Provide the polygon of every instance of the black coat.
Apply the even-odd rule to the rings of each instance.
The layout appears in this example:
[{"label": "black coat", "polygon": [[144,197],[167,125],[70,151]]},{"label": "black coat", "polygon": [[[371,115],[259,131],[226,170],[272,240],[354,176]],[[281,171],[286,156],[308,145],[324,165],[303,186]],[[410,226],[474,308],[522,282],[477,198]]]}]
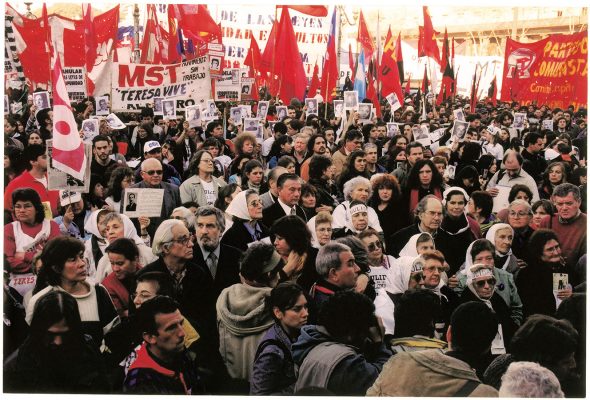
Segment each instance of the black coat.
[{"label": "black coat", "polygon": [[[246,251],[248,247],[248,244],[253,242],[252,236],[250,234],[242,221],[236,221],[224,234],[221,243],[235,248],[244,251]],[[261,235],[260,239],[270,236],[270,232],[268,228],[259,222],[259,224],[261,231]]]},{"label": "black coat", "polygon": [[239,265],[243,252],[234,247],[221,243],[220,248],[219,258],[217,262],[217,266],[216,275],[214,281],[203,255],[200,247],[197,243],[193,248],[193,262],[205,277],[208,286],[212,291],[215,298],[214,307],[217,299],[222,290],[237,283],[240,283],[239,270]]},{"label": "black coat", "polygon": [[[282,217],[286,215],[283,209],[278,201],[268,208],[263,210],[263,216],[262,223],[268,227],[272,227],[275,221]],[[296,215],[303,219],[307,223],[308,219],[303,209],[298,205],[296,205]]]},{"label": "black coat", "polygon": [[[553,293],[553,273],[567,273],[567,268],[557,268],[554,270],[552,265],[546,263],[530,262],[528,266],[520,271],[515,280],[518,292],[523,304],[523,310],[524,318],[534,314],[541,314],[554,316],[556,309],[556,302]],[[571,284],[571,273],[569,277]]]}]

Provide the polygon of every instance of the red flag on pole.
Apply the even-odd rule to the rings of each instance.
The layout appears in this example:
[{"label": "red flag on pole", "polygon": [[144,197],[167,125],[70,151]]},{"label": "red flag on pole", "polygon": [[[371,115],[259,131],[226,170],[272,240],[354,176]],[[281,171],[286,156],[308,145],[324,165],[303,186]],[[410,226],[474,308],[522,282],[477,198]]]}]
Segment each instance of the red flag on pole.
[{"label": "red flag on pole", "polygon": [[363,51],[364,49],[366,59],[370,59],[375,51],[375,47],[374,47],[372,38],[368,30],[363,14],[361,9],[359,20],[359,27],[357,37],[357,41],[361,44]]},{"label": "red flag on pole", "polygon": [[[405,90],[404,88],[404,93],[405,95],[409,95],[411,92],[411,74],[410,74],[406,83]],[[400,100],[401,102],[401,99]]]},{"label": "red flag on pole", "polygon": [[431,57],[435,59],[439,65],[441,64],[440,55],[439,49],[436,40],[436,36],[437,32],[433,29],[432,21],[427,6],[423,6],[424,30],[424,34],[423,43],[425,55]]},{"label": "red flag on pole", "polygon": [[276,42],[277,38],[278,22],[275,18],[264,50],[261,57],[259,69],[262,73],[266,74],[270,74],[273,66],[275,47]]},{"label": "red flag on pole", "polygon": [[280,96],[283,101],[288,101],[293,98],[303,100],[307,84],[307,80],[298,46],[288,8],[283,8],[278,28],[275,57],[275,66],[274,75],[278,76],[280,89]]},{"label": "red flag on pole", "polygon": [[477,100],[477,90],[476,86],[477,66],[474,72],[474,74],[471,88],[470,99],[470,113],[474,113],[475,111]]},{"label": "red flag on pole", "polygon": [[312,78],[310,84],[309,91],[308,89],[307,97],[314,97],[317,93],[317,91],[320,87],[319,72],[319,68],[316,60],[316,62],[314,66]]},{"label": "red flag on pole", "polygon": [[[82,10],[84,29],[84,38],[85,60],[85,64],[87,73],[93,69],[96,56],[96,44],[94,28],[91,5],[88,3],[83,3],[82,6]],[[90,87],[92,84],[91,80],[87,79],[87,91],[91,94]]]},{"label": "red flag on pole", "polygon": [[445,26],[445,31],[444,35],[443,44],[442,54],[440,66],[441,66],[440,71],[442,73],[444,73],[446,66],[449,61],[449,57],[450,55],[448,39],[447,29]]},{"label": "red flag on pole", "polygon": [[140,64],[162,64],[162,58],[160,46],[162,45],[162,36],[156,13],[156,6],[153,4],[147,4],[147,21],[141,46],[141,55]]},{"label": "red flag on pole", "polygon": [[249,66],[252,74],[251,77],[256,77],[261,65],[261,60],[262,56],[257,42],[253,35],[251,35],[250,39],[250,44],[247,55],[244,61],[244,65]]},{"label": "red flag on pole", "polygon": [[497,105],[497,87],[496,76],[494,76],[494,78],[491,83],[490,87],[488,90],[488,97],[491,98],[492,103],[494,107]]},{"label": "red flag on pole", "polygon": [[418,48],[418,57],[422,57],[425,56],[424,45],[424,28],[423,26],[419,26],[419,32],[417,50]]},{"label": "red flag on pole", "polygon": [[79,135],[76,122],[71,108],[68,94],[62,72],[60,57],[54,52],[54,62],[52,75],[53,105],[53,148],[52,152],[53,166],[58,169],[71,175],[76,179],[83,180],[86,167],[86,162],[84,145]]},{"label": "red flag on pole", "polygon": [[322,70],[321,89],[321,94],[325,102],[331,101],[335,96],[334,91],[336,87],[338,79],[338,71],[336,51],[335,45],[336,39],[335,33],[336,25],[336,9],[334,9],[331,23],[330,34],[328,41],[326,53]]},{"label": "red flag on pole", "polygon": [[443,73],[443,77],[441,85],[441,88],[437,97],[437,105],[439,105],[445,100],[453,95],[454,91],[455,80],[453,68],[451,63],[449,59],[449,49],[448,38],[447,33],[445,28],[445,39],[443,45],[443,58],[442,63],[445,67]]},{"label": "red flag on pole", "polygon": [[403,84],[404,74],[404,69],[403,58],[401,42],[401,31],[398,35],[396,44],[395,49],[395,58],[397,61],[398,70],[398,74],[400,78],[400,86],[402,82]]},{"label": "red flag on pole", "polygon": [[367,74],[367,90],[366,97],[371,100],[376,112],[376,114],[379,118],[381,115],[381,109],[376,89],[375,88],[375,84],[372,72],[369,67]]},{"label": "red flag on pole", "polygon": [[396,94],[400,103],[403,99],[403,95],[398,67],[398,61],[396,58],[396,52],[391,31],[389,27],[383,50],[380,68],[381,94],[383,97],[387,96],[392,92]]}]

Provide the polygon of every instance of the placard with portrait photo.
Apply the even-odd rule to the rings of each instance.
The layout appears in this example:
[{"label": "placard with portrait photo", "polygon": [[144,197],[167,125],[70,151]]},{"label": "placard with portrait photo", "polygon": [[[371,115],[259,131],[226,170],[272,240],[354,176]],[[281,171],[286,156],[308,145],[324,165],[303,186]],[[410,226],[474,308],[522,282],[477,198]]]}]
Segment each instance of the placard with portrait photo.
[{"label": "placard with portrait photo", "polygon": [[192,105],[194,106],[190,106],[186,107],[185,114],[185,118],[191,128],[198,127],[200,127],[202,123],[201,120],[201,115],[202,113],[199,106],[197,105]]},{"label": "placard with portrait photo", "polygon": [[153,100],[153,107],[154,115],[157,116],[161,116],[163,115],[163,111],[162,102],[164,98],[162,97],[154,97]]},{"label": "placard with portrait photo", "polygon": [[82,122],[83,142],[88,143],[92,143],[92,139],[99,134],[99,120],[95,119],[87,119]]},{"label": "placard with portrait photo", "polygon": [[318,100],[314,98],[307,98],[305,99],[306,111],[306,118],[310,115],[318,115]]},{"label": "placard with portrait photo", "polygon": [[358,91],[345,91],[344,94],[344,106],[345,110],[352,110],[357,111],[359,106],[358,95]]},{"label": "placard with portrait photo", "polygon": [[334,100],[333,103],[334,110],[334,114],[336,118],[345,118],[346,116],[346,112],[344,108],[344,100]]},{"label": "placard with portrait photo", "polygon": [[256,119],[262,120],[266,119],[268,111],[269,103],[268,101],[261,101],[258,103]]},{"label": "placard with portrait photo", "polygon": [[95,114],[98,116],[105,116],[109,114],[110,113],[109,108],[109,97],[107,96],[97,96],[95,99],[96,105],[96,109]]}]

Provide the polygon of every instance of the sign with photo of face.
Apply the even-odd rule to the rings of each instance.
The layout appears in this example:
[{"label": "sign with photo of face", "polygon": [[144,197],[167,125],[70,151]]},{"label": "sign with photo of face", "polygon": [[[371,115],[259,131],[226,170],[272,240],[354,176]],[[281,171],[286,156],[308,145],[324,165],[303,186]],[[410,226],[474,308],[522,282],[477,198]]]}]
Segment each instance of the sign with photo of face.
[{"label": "sign with photo of face", "polygon": [[276,106],[277,117],[278,121],[282,121],[288,114],[287,106]]},{"label": "sign with photo of face", "polygon": [[268,111],[269,103],[268,101],[260,101],[258,104],[256,117],[260,120],[262,120],[266,119]]},{"label": "sign with photo of face", "polygon": [[455,118],[455,120],[464,121],[465,121],[465,117],[464,114],[463,109],[460,108],[458,109],[453,110],[453,114]]},{"label": "sign with photo of face", "polygon": [[96,104],[96,109],[95,114],[99,116],[104,116],[109,114],[109,97],[107,96],[100,96],[95,98]]},{"label": "sign with photo of face", "polygon": [[399,125],[398,123],[387,123],[387,136],[391,138],[392,137],[397,135],[400,134]]},{"label": "sign with photo of face", "polygon": [[358,97],[358,91],[345,91],[344,94],[344,106],[345,110],[352,110],[357,111],[359,106]]},{"label": "sign with photo of face", "polygon": [[397,96],[395,93],[392,93],[387,96],[386,95],[386,100],[387,100],[391,108],[391,111],[392,113],[401,108],[401,105]]},{"label": "sign with photo of face", "polygon": [[240,107],[231,107],[230,112],[231,117],[235,125],[240,125],[242,124],[242,113]]},{"label": "sign with photo of face", "polygon": [[163,115],[163,113],[162,100],[165,98],[159,97],[154,97],[153,107],[154,115]]},{"label": "sign with photo of face", "polygon": [[196,106],[190,106],[186,108],[185,113],[185,118],[191,128],[201,126],[201,111],[199,105],[194,105]]},{"label": "sign with photo of face", "polygon": [[310,115],[318,115],[318,103],[317,99],[313,98],[307,98],[305,99],[306,111],[306,118]]},{"label": "sign with photo of face", "polygon": [[463,121],[457,120],[454,123],[452,130],[452,136],[456,137],[459,141],[462,141],[468,128],[469,123]]},{"label": "sign with photo of face", "polygon": [[359,118],[360,122],[365,123],[370,122],[372,110],[372,104],[368,103],[362,103],[358,104],[358,110]]},{"label": "sign with photo of face", "polygon": [[513,127],[519,129],[523,129],[525,126],[526,117],[526,113],[515,113],[514,116]]},{"label": "sign with photo of face", "polygon": [[342,100],[334,100],[333,103],[334,110],[334,114],[336,118],[344,118],[346,117],[346,113],[344,107],[344,101]]},{"label": "sign with photo of face", "polygon": [[553,120],[551,119],[546,119],[542,121],[542,128],[545,129],[553,131]]}]

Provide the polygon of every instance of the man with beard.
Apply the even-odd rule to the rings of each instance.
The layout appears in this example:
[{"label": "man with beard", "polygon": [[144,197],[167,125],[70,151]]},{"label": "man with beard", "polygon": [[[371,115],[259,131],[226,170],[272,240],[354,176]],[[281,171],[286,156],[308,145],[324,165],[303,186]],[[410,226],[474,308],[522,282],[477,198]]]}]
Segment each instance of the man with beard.
[{"label": "man with beard", "polygon": [[223,289],[240,282],[239,273],[239,261],[241,257],[241,252],[237,249],[231,246],[220,243],[221,235],[225,230],[225,218],[222,211],[212,206],[203,206],[198,208],[196,215],[196,242],[194,248],[194,253],[193,260],[210,280],[207,286],[213,288],[215,298],[217,298]]},{"label": "man with beard", "polygon": [[301,165],[300,170],[300,175],[303,180],[309,181],[309,166],[312,155],[319,155],[321,156],[326,155],[326,141],[324,137],[320,134],[316,134],[311,136],[307,143],[307,157]]},{"label": "man with beard", "polygon": [[188,357],[184,341],[185,333],[183,326],[184,317],[179,310],[178,304],[168,296],[157,296],[142,304],[137,313],[137,322],[144,341],[137,353],[137,357],[130,367],[123,385],[124,392],[134,394],[159,394],[163,395],[178,394],[190,395],[202,392],[201,380],[192,360]]},{"label": "man with beard", "polygon": [[[93,144],[92,148],[93,156],[91,164],[91,173],[96,174],[102,177],[103,181],[107,170],[112,164],[116,164],[116,161],[109,157],[110,148],[108,140],[106,136],[102,135],[98,135],[93,138],[92,142]],[[104,182],[102,186],[106,186],[106,182]]]}]

